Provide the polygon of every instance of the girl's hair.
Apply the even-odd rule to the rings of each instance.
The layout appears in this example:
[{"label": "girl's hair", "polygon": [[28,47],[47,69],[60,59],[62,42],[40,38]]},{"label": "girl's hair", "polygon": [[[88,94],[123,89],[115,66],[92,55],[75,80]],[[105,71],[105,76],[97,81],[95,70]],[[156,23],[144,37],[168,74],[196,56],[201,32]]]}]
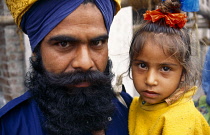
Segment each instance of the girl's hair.
[{"label": "girl's hair", "polygon": [[[185,81],[181,83],[179,87],[196,85],[199,80],[200,82],[200,74],[198,69],[196,65],[193,61],[191,51],[191,44],[190,37],[188,31],[185,27],[181,28],[181,29],[168,26],[163,18],[155,22],[148,21],[145,21],[137,28],[135,33],[134,33],[129,52],[129,56],[130,60],[128,71],[129,77],[131,78],[130,74],[131,70],[132,62],[141,52],[144,46],[147,42],[148,41],[152,42],[152,45],[157,45],[157,44],[162,48],[164,53],[168,55],[168,54],[172,56],[183,66],[183,75],[185,79]],[[171,0],[167,0],[164,2],[160,3],[159,8],[162,13],[179,13],[181,12],[180,7],[180,3],[177,1]]]}]

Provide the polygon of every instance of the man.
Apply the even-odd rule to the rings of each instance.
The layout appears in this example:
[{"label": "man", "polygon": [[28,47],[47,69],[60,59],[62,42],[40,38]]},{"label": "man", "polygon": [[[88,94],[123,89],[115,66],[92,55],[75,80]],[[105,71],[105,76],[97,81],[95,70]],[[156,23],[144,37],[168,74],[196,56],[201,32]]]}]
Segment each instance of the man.
[{"label": "man", "polygon": [[[111,66],[111,62],[108,58],[108,47],[107,43],[109,30],[114,16],[119,9],[119,0],[37,0],[23,0],[19,1],[7,0],[7,4],[13,15],[17,24],[29,37],[33,55],[31,58],[32,71],[27,74],[26,85],[29,89],[25,94],[11,101],[0,110],[0,131],[1,135],[89,135],[127,135],[127,118],[128,108],[118,101],[111,85],[111,81],[113,76],[110,70]],[[122,91],[121,95],[129,107],[131,97]]]}]

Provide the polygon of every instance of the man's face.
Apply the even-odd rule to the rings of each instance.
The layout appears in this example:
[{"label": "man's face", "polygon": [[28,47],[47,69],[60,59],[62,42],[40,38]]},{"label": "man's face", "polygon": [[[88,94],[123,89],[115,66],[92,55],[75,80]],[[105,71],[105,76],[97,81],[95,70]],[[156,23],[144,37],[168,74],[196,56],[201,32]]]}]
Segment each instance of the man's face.
[{"label": "man's face", "polygon": [[[54,73],[61,73],[72,72],[76,70],[86,71],[89,70],[97,70],[101,72],[105,70],[107,64],[108,56],[108,44],[107,46],[108,37],[107,30],[106,30],[102,14],[99,10],[95,5],[89,4],[84,5],[82,4],[73,12],[68,16],[53,29],[43,40],[41,44],[41,53],[43,65],[45,69],[49,72]],[[85,82],[81,83],[74,87],[86,87],[90,85]]]}]

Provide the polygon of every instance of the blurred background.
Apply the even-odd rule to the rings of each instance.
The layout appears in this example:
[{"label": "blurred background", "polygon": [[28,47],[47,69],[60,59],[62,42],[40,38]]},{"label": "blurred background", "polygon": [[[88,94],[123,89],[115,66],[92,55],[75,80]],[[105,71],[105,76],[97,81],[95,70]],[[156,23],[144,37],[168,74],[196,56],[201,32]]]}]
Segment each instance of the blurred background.
[{"label": "blurred background", "polygon": [[[30,66],[29,62],[29,58],[31,55],[31,51],[29,43],[27,36],[23,34],[21,30],[17,28],[5,4],[4,0],[0,0],[0,108],[6,103],[12,99],[16,98],[22,94],[27,90],[24,85],[24,78]],[[132,96],[138,96],[133,86],[132,82],[125,72],[127,71],[128,63],[128,54],[130,43],[132,36],[135,27],[139,25],[139,22],[142,18],[142,14],[147,10],[155,9],[157,5],[161,0],[122,0],[122,8],[119,13],[115,17],[110,31],[109,48],[109,56],[113,62],[113,72],[115,73],[115,77],[113,81],[113,85],[117,87],[119,85],[123,83],[125,86],[127,92]],[[191,11],[185,11],[188,16],[188,21],[186,25],[189,28],[193,38],[193,46],[195,49],[194,53],[195,59],[201,62],[201,66],[203,64],[206,52],[210,44],[210,0],[197,0],[199,10]],[[198,93],[193,97],[196,99],[204,94],[202,89],[200,86]]]}]

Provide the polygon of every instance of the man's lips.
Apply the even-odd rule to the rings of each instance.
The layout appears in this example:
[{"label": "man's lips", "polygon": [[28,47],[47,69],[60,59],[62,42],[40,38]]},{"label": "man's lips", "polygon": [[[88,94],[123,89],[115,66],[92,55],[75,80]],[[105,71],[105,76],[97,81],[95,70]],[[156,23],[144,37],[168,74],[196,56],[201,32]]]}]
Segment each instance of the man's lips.
[{"label": "man's lips", "polygon": [[84,87],[89,87],[91,84],[88,82],[81,82],[81,83],[74,85],[74,87],[79,87],[77,88]]}]

